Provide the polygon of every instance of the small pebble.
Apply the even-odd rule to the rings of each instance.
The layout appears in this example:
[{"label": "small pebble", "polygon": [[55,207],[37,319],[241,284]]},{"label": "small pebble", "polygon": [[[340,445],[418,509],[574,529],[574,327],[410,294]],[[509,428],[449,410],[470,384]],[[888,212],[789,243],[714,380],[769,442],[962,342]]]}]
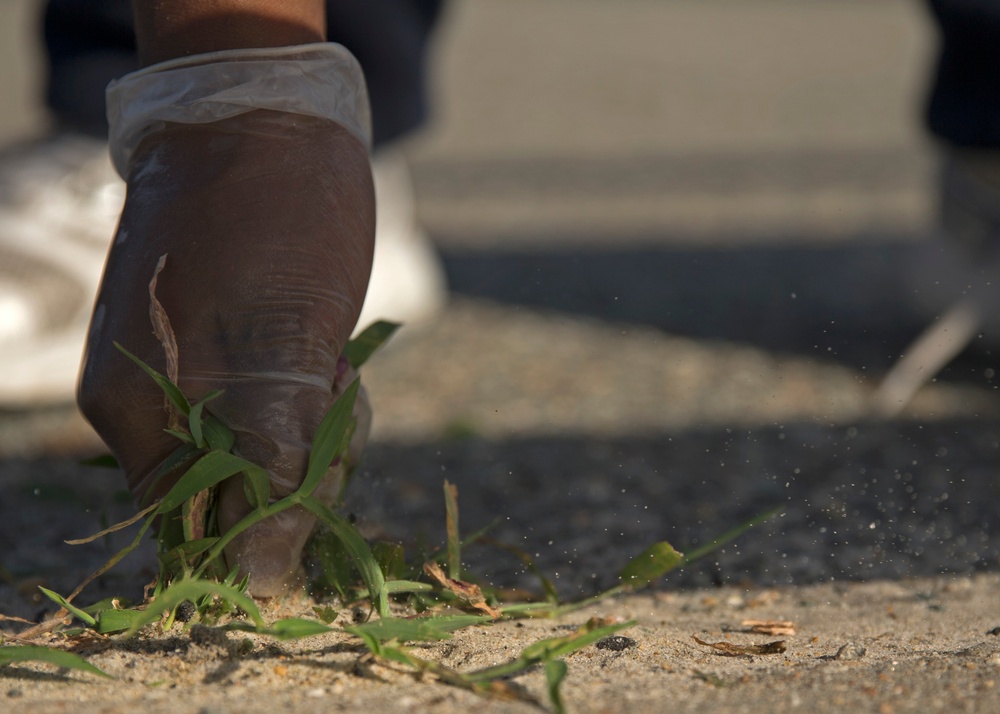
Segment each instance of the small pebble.
[{"label": "small pebble", "polygon": [[609,636],[596,642],[596,648],[601,649],[615,651],[622,651],[637,646],[637,642],[630,638],[622,636]]},{"label": "small pebble", "polygon": [[195,605],[190,601],[184,601],[177,607],[176,614],[176,620],[182,622],[188,622],[193,618],[197,611]]},{"label": "small pebble", "polygon": [[834,659],[841,661],[854,661],[863,658],[867,652],[866,648],[860,645],[850,643],[842,646],[835,655]]}]

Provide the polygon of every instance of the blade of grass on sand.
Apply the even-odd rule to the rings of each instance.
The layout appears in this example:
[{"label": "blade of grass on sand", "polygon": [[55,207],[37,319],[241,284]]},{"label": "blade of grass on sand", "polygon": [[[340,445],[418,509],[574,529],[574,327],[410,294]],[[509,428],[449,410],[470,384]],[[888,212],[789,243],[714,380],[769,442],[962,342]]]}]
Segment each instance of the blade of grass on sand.
[{"label": "blade of grass on sand", "polygon": [[0,646],[0,667],[19,662],[37,661],[48,663],[61,668],[72,669],[108,678],[112,677],[76,654],[61,650],[53,649],[41,646],[25,645]]},{"label": "blade of grass on sand", "polygon": [[207,596],[219,597],[237,606],[250,617],[257,628],[265,631],[266,625],[253,599],[235,588],[218,583],[201,580],[186,579],[174,583],[161,593],[129,628],[126,634],[132,636],[143,627],[158,621],[165,612],[173,611],[176,607],[185,601],[194,602],[198,599]]},{"label": "blade of grass on sand", "polygon": [[344,627],[344,630],[359,637],[363,634],[380,642],[388,642],[394,640],[401,642],[432,641],[449,639],[453,631],[474,625],[482,624],[491,621],[488,617],[469,615],[416,618],[386,618],[355,626]]},{"label": "blade of grass on sand", "polygon": [[112,634],[129,630],[138,621],[144,616],[144,611],[129,609],[117,609],[109,608],[98,612],[96,624],[94,628],[99,634]]},{"label": "blade of grass on sand", "polygon": [[601,625],[598,621],[591,620],[576,631],[568,635],[541,640],[525,648],[518,657],[505,663],[477,670],[468,674],[468,679],[475,682],[482,682],[512,675],[536,664],[560,658],[579,650],[611,634],[635,625],[635,621],[605,625]]},{"label": "blade of grass on sand", "polygon": [[568,672],[568,667],[563,659],[553,659],[545,663],[546,683],[550,701],[555,714],[562,714],[566,711],[562,700],[560,687]]},{"label": "blade of grass on sand", "polygon": [[76,617],[90,626],[94,626],[97,623],[95,618],[81,609],[71,604],[67,599],[55,592],[41,586],[38,589],[50,599],[65,609]]},{"label": "blade of grass on sand", "polygon": [[282,640],[287,640],[303,638],[338,631],[315,620],[299,618],[287,618],[274,622],[270,627],[255,630],[259,634],[269,635]]},{"label": "blade of grass on sand", "polygon": [[399,324],[386,321],[378,321],[369,326],[360,334],[348,343],[344,350],[343,355],[352,367],[357,369],[368,360],[373,353],[398,329]]}]

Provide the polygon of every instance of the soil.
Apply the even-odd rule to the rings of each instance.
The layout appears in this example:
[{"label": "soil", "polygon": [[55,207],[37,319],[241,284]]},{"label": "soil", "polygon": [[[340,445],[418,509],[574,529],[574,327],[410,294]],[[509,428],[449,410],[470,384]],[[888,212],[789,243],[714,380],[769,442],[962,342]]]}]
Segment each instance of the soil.
[{"label": "soil", "polygon": [[[642,326],[458,298],[439,320],[410,332],[370,363],[365,374],[380,421],[346,507],[369,537],[415,544],[444,542],[443,479],[458,485],[463,533],[497,522],[490,536],[530,553],[567,601],[612,585],[624,563],[654,541],[667,540],[685,551],[774,506],[781,514],[645,592],[610,600],[560,619],[502,623],[463,631],[445,643],[418,646],[420,653],[462,670],[499,663],[539,638],[566,632],[593,616],[637,621],[620,650],[592,646],[570,657],[564,696],[571,711],[660,711],[667,701],[678,711],[763,711],[803,705],[819,711],[990,711],[1000,700],[1000,529],[997,525],[996,422],[988,389],[960,380],[930,386],[903,420],[877,421],[863,416],[873,385],[843,364],[741,344],[676,337]],[[180,631],[128,640],[96,640],[81,647],[90,660],[117,678],[113,684],[43,665],[12,665],[0,671],[0,692],[9,711],[231,711],[297,710],[530,711],[534,703],[488,699],[370,661],[346,636],[330,635],[294,643]],[[131,513],[118,473],[53,457],[0,461],[5,497],[0,505],[1,613],[36,620],[55,609],[35,589],[41,583],[65,593],[123,541],[71,547],[62,543]],[[496,585],[538,590],[538,583],[517,559],[501,549],[475,545],[464,552],[468,570]],[[153,572],[148,548],[94,584],[82,603],[110,594],[136,599]],[[785,640],[781,654],[731,657],[693,641],[756,644]],[[522,697],[546,701],[544,673],[535,668],[508,682]],[[795,635],[769,636],[745,632],[744,619],[791,620]],[[266,617],[309,613],[313,602],[297,597],[264,606]],[[428,375],[418,367],[431,359],[441,367]]]}]

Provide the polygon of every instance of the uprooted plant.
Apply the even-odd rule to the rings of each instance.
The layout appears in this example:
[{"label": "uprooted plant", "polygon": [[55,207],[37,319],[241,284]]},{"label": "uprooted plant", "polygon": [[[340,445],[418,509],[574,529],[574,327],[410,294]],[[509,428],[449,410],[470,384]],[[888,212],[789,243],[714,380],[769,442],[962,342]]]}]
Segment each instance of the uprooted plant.
[{"label": "uprooted plant", "polygon": [[[603,599],[650,585],[668,572],[710,552],[772,514],[773,510],[744,524],[685,556],[664,541],[652,545],[622,568],[617,586],[577,603],[561,604],[553,584],[539,572],[528,554],[503,545],[539,577],[543,594],[539,601],[504,603],[498,591],[463,580],[462,547],[484,538],[482,531],[464,539],[460,537],[457,489],[445,481],[446,547],[415,565],[407,562],[401,545],[382,543],[370,546],[350,522],[313,495],[331,464],[345,456],[353,429],[352,413],[359,386],[356,379],[331,406],[316,431],[303,483],[290,495],[272,501],[267,470],[233,453],[234,436],[229,427],[211,413],[211,401],[221,394],[214,391],[192,404],[173,379],[157,372],[120,346],[120,350],[157,382],[177,416],[169,430],[179,445],[154,476],[161,478],[184,471],[164,496],[124,522],[72,543],[84,543],[139,523],[134,539],[66,597],[43,588],[41,592],[61,606],[55,616],[0,645],[0,665],[35,660],[104,676],[109,676],[81,657],[56,646],[40,646],[35,639],[42,631],[60,633],[67,642],[84,633],[127,638],[154,627],[160,632],[200,625],[291,640],[338,631],[358,640],[376,660],[433,676],[445,683],[486,695],[525,696],[505,684],[506,678],[542,663],[552,709],[563,711],[560,685],[567,673],[566,656],[635,623],[591,620],[570,634],[537,641],[507,663],[463,673],[416,654],[405,644],[448,639],[455,630],[503,619],[563,615]],[[236,536],[263,520],[292,507],[302,507],[316,516],[320,525],[310,549],[319,565],[316,586],[343,603],[368,602],[367,622],[337,627],[335,608],[321,604],[314,609],[315,618],[287,618],[268,623],[247,591],[248,581],[225,564],[224,549]],[[125,608],[116,599],[81,608],[73,602],[86,586],[136,549],[148,532],[157,531],[158,575],[139,606]],[[215,493],[222,481],[241,477],[251,513],[222,534],[215,513]],[[390,336],[396,326],[382,321],[370,327],[348,345],[344,355],[355,370]]]}]

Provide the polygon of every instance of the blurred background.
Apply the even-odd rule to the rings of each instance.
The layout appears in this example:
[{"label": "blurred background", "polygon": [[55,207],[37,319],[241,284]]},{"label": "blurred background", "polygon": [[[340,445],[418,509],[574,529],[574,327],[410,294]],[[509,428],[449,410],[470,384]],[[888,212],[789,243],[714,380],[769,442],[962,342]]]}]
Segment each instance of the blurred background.
[{"label": "blurred background", "polygon": [[[528,546],[557,541],[547,560],[582,588],[627,552],[665,534],[681,543],[699,543],[776,502],[789,503],[788,517],[692,577],[699,583],[745,578],[772,580],[972,570],[997,567],[1000,537],[987,504],[997,502],[993,355],[973,345],[893,423],[872,417],[869,400],[879,379],[932,318],[912,306],[899,267],[934,232],[936,151],[923,130],[921,111],[935,48],[934,29],[922,3],[905,0],[455,0],[449,4],[433,45],[431,122],[408,146],[421,221],[440,251],[453,296],[442,316],[401,339],[365,369],[378,420],[364,476],[369,484],[350,505],[373,530],[399,537],[424,528],[438,538],[440,478],[460,483],[471,530],[506,512],[516,514],[501,533]],[[0,8],[0,140],[11,142],[46,126],[38,100],[37,1],[7,0]],[[44,415],[2,414],[3,447],[8,454],[97,449],[84,430],[51,410]],[[33,479],[27,466],[9,478]]]}]

